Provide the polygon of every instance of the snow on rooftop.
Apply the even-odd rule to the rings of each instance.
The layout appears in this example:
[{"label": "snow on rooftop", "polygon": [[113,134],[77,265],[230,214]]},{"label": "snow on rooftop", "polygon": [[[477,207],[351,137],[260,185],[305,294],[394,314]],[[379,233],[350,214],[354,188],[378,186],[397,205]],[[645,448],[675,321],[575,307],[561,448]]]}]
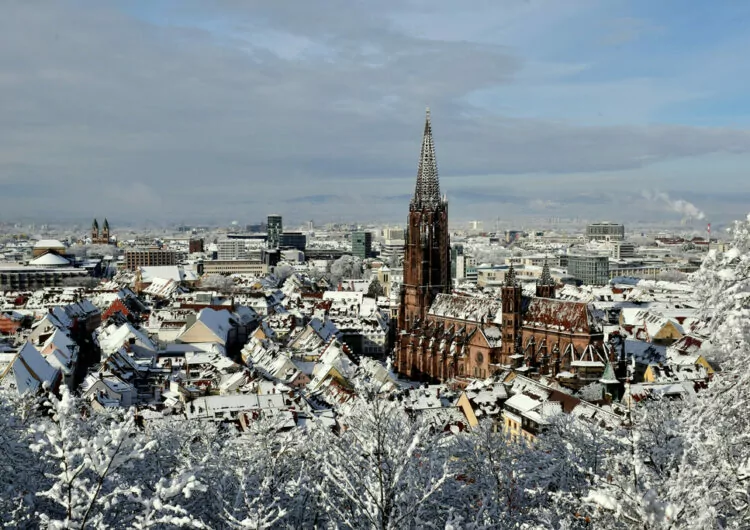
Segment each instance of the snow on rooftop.
[{"label": "snow on rooftop", "polygon": [[47,248],[65,248],[65,245],[61,241],[54,239],[44,239],[37,241],[34,245],[34,249]]},{"label": "snow on rooftop", "polygon": [[475,297],[447,294],[438,294],[430,307],[429,312],[430,315],[439,316],[477,322],[489,322],[499,311],[501,302],[498,298]]},{"label": "snow on rooftop", "polygon": [[48,252],[34,259],[29,262],[30,265],[39,266],[70,266],[70,261],[58,255],[51,252]]},{"label": "snow on rooftop", "polygon": [[51,365],[45,359],[35,347],[31,343],[27,341],[15,358],[11,366],[10,373],[6,375],[12,375],[15,386],[19,394],[23,394],[27,392],[33,393],[40,389],[45,382],[52,386],[58,377],[59,371]]}]

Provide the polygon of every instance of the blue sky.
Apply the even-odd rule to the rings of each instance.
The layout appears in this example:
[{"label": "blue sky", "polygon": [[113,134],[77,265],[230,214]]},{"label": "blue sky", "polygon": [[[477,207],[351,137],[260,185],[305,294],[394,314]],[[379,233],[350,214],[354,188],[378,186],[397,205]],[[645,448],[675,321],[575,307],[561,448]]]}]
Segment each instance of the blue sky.
[{"label": "blue sky", "polygon": [[622,220],[681,220],[689,203],[707,219],[723,221],[745,215],[750,194],[746,174],[750,157],[750,71],[745,56],[750,47],[750,4],[742,2],[567,0],[394,1],[250,2],[238,0],[60,0],[43,8],[21,0],[11,0],[0,20],[0,98],[0,218],[73,219],[107,215],[114,221],[160,220],[255,221],[276,210],[293,220],[316,219],[402,220],[413,188],[425,105],[431,106],[441,181],[451,203],[451,219],[553,217]]}]

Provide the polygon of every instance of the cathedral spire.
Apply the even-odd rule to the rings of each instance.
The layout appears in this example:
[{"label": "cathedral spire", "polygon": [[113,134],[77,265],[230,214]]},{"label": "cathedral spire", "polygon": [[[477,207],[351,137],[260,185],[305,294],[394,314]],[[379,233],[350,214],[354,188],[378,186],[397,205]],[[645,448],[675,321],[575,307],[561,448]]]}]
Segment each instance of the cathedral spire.
[{"label": "cathedral spire", "polygon": [[415,192],[412,203],[418,208],[425,207],[435,207],[439,205],[441,201],[437,166],[435,152],[434,143],[432,135],[430,111],[428,106],[426,110],[426,118],[418,170]]},{"label": "cathedral spire", "polygon": [[551,286],[555,285],[555,283],[551,276],[546,255],[545,258],[541,275],[539,282],[540,285]]},{"label": "cathedral spire", "polygon": [[517,286],[516,273],[512,263],[511,263],[509,268],[505,275],[505,286],[509,287],[513,287]]}]

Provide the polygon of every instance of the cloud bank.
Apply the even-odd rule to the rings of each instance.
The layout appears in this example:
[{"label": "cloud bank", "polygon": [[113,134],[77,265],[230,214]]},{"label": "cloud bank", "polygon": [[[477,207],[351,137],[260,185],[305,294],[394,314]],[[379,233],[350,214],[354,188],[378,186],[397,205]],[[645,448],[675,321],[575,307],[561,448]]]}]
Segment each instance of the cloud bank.
[{"label": "cloud bank", "polygon": [[[425,15],[420,3],[282,2],[256,3],[229,1],[169,3],[140,1],[129,3],[62,0],[40,7],[31,1],[14,0],[4,3],[0,26],[0,216],[60,219],[109,215],[111,220],[256,220],[275,210],[293,219],[400,219],[406,215],[406,200],[413,188],[425,105],[432,107],[439,169],[455,217],[518,215],[599,215],[627,202],[612,186],[620,175],[634,178],[658,165],[710,156],[742,158],[750,153],[750,131],[740,128],[672,123],[597,123],[511,113],[503,102],[476,104],[474,94],[498,94],[523,86],[533,65],[537,83],[558,82],[583,69],[535,61],[519,36],[508,33],[507,44],[483,38],[467,39],[464,34],[488,32],[514,21],[527,24],[530,32],[565,23],[584,2],[573,2],[563,10],[551,2],[532,12],[521,2],[484,2],[474,11],[439,2]],[[659,199],[665,207],[701,220],[706,215],[688,202]],[[638,32],[631,31],[617,42],[636,39]],[[592,189],[605,196],[591,197]]]}]

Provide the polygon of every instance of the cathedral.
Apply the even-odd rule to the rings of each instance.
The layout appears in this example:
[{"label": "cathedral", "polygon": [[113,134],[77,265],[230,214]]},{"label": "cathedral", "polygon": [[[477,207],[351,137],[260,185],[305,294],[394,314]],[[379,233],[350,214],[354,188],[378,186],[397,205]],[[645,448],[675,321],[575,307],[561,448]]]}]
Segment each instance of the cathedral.
[{"label": "cathedral", "polygon": [[94,219],[92,224],[91,235],[91,240],[93,244],[110,244],[110,227],[107,219],[105,217],[101,232],[99,226],[97,219]]},{"label": "cathedral", "polygon": [[613,357],[613,352],[604,343],[603,331],[590,305],[580,302],[555,299],[555,284],[545,263],[533,297],[525,295],[512,267],[508,270],[500,296],[474,297],[452,294],[447,197],[441,196],[429,108],[425,123],[414,194],[410,202],[405,242],[404,277],[400,298],[396,344],[396,371],[411,379],[435,382],[487,377],[508,369],[531,376],[555,377],[562,385],[578,388],[600,379]]}]

